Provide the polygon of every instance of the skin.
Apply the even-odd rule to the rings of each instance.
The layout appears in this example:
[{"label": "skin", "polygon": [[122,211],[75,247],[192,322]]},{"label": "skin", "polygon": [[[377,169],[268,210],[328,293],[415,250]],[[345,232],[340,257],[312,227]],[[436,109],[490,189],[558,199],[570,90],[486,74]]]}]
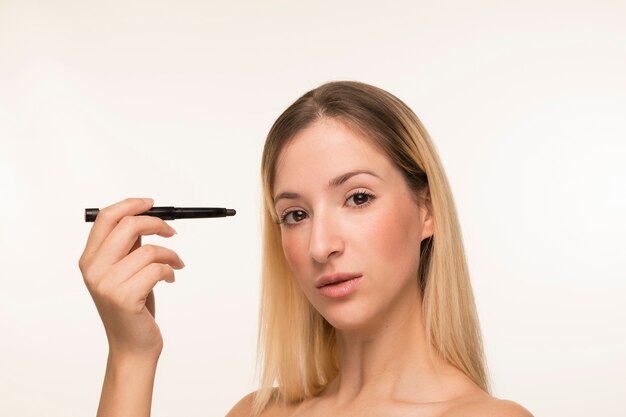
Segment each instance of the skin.
[{"label": "skin", "polygon": [[[464,374],[441,358],[426,342],[417,276],[420,242],[433,234],[434,224],[427,189],[420,196],[425,204],[418,204],[399,170],[366,138],[340,121],[324,118],[297,134],[281,152],[278,162],[274,187],[275,196],[286,192],[299,194],[297,198],[284,198],[274,202],[278,216],[287,215],[281,226],[283,250],[294,275],[311,304],[336,328],[341,373],[320,396],[292,406],[274,405],[264,412],[263,417],[291,416],[443,416],[452,417],[491,416],[529,417],[528,411],[513,402],[495,399],[484,392]],[[314,281],[322,275],[336,272],[360,273],[362,277],[354,293],[344,298],[332,299],[322,296]],[[376,175],[358,174],[336,187],[329,187],[329,181],[347,172],[366,169]],[[229,416],[249,416],[251,394],[233,408]]]},{"label": "skin", "polygon": [[[314,306],[337,328],[342,373],[320,396],[293,406],[274,405],[265,410],[263,417],[304,416],[356,416],[529,417],[529,413],[517,404],[492,398],[483,392],[465,376],[431,351],[434,361],[428,361],[418,288],[414,279],[419,262],[418,251],[411,250],[423,239],[433,234],[433,219],[427,204],[417,206],[397,170],[362,137],[338,122],[325,119],[302,131],[283,151],[278,166],[275,190],[299,192],[302,197],[277,202],[279,213],[295,209],[302,210],[298,224],[291,228],[283,224],[283,249],[301,287]],[[174,250],[156,245],[141,245],[141,236],[154,234],[168,238],[177,232],[165,222],[155,217],[134,215],[152,208],[153,200],[129,198],[101,210],[92,228],[78,265],[104,325],[109,345],[109,354],[97,417],[149,416],[157,363],[163,347],[163,341],[155,317],[154,286],[160,281],[175,282],[175,271],[185,266]],[[343,300],[327,300],[312,285],[321,274],[339,272],[360,272],[363,276],[355,293]],[[356,168],[366,168],[377,175],[356,175],[337,187],[327,188],[328,180]],[[227,417],[251,416],[251,393],[234,406]],[[352,195],[356,191],[372,193],[376,198]]]},{"label": "skin", "polygon": [[174,251],[158,245],[141,245],[141,236],[156,234],[163,237],[171,237],[177,232],[165,222],[155,217],[134,215],[146,211],[153,205],[153,201],[136,198],[130,198],[102,209],[92,227],[84,250],[78,263],[85,283],[93,299],[104,325],[109,345],[108,360],[97,417],[137,416],[149,416],[156,368],[163,345],[161,334],[155,320],[155,303],[152,289],[159,281],[174,282],[174,269],[183,269],[184,263]]}]

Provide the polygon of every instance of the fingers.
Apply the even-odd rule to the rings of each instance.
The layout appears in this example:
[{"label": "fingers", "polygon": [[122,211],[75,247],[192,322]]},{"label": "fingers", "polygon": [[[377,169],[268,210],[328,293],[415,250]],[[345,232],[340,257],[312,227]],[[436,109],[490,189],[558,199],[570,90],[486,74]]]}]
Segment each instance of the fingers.
[{"label": "fingers", "polygon": [[84,259],[88,259],[95,253],[112,230],[116,227],[120,220],[126,216],[132,216],[146,211],[150,209],[155,201],[151,199],[135,198],[129,198],[100,210],[90,231],[85,248],[81,257],[81,261]]},{"label": "fingers", "polygon": [[79,261],[79,265],[86,285],[95,303],[106,330],[110,348],[119,351],[145,352],[152,357],[159,355],[162,347],[162,340],[160,332],[154,320],[155,306],[153,288],[159,281],[174,282],[174,269],[181,269],[185,265],[174,250],[155,245],[142,245],[142,236],[155,234],[165,237],[171,237],[176,232],[166,222],[159,218],[151,216],[135,216],[152,208],[153,200],[130,198],[102,209],[99,213],[90,232],[84,251]]},{"label": "fingers", "polygon": [[119,289],[126,294],[125,298],[132,308],[139,312],[145,305],[154,317],[154,298],[152,290],[159,281],[174,282],[175,276],[173,268],[165,264],[152,263],[142,269],[130,279],[125,282]]},{"label": "fingers", "polygon": [[125,216],[120,220],[118,224],[110,233],[101,244],[97,252],[97,263],[104,265],[112,265],[128,255],[132,248],[136,246],[137,239],[144,235],[151,235],[156,234],[163,237],[171,237],[177,232],[163,220],[156,217],[148,216]]},{"label": "fingers", "polygon": [[112,275],[111,280],[119,283],[124,282],[130,279],[135,279],[134,275],[138,274],[142,270],[151,264],[165,264],[174,269],[181,269],[185,266],[182,260],[175,251],[158,245],[146,244],[133,251],[113,266],[111,271]]}]

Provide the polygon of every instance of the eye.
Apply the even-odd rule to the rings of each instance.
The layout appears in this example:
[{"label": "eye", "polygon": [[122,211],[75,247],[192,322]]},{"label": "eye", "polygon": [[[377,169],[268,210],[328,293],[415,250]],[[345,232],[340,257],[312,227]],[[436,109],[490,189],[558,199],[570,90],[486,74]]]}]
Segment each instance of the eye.
[{"label": "eye", "polygon": [[362,208],[370,204],[375,197],[374,195],[363,190],[359,190],[348,197],[347,201],[353,199],[355,204],[354,208]]},{"label": "eye", "polygon": [[[288,227],[295,226],[295,224],[307,217],[306,216],[306,212],[302,210],[293,210],[285,213],[281,215],[280,219],[279,224],[283,224]],[[289,221],[287,220],[291,217],[289,216],[293,217],[293,221]]]},{"label": "eye", "polygon": [[[349,196],[346,201],[354,200],[354,205],[348,204],[349,207],[360,209],[369,206],[376,197],[372,194],[364,190],[358,190]],[[292,210],[286,212],[281,215],[278,223],[287,227],[294,227],[300,222],[308,217],[307,213],[302,210]]]}]

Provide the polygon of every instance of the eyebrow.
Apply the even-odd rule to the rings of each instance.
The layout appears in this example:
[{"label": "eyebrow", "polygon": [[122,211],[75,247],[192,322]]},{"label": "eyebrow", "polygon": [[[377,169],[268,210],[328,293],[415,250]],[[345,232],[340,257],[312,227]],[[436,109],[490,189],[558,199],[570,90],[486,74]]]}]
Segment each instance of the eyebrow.
[{"label": "eyebrow", "polygon": [[[330,180],[327,187],[337,187],[346,182],[346,181],[354,176],[361,174],[366,174],[371,175],[380,179],[380,177],[374,173],[368,170],[354,170],[356,171],[351,171],[338,176]],[[296,199],[301,197],[300,194],[292,192],[283,192],[273,197],[274,204],[281,199]]]}]

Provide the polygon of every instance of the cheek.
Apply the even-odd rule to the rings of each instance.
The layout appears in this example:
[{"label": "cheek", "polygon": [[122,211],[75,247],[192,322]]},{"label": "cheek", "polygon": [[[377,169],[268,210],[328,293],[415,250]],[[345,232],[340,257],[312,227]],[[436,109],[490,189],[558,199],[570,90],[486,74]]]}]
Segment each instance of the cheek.
[{"label": "cheek", "polygon": [[420,232],[419,227],[414,215],[409,208],[400,210],[396,206],[387,208],[373,217],[364,231],[367,235],[361,237],[366,262],[374,262],[374,267],[379,267],[382,274],[388,274],[391,270],[394,274],[411,274],[416,271],[419,263]]},{"label": "cheek", "polygon": [[300,272],[305,268],[307,261],[306,243],[303,238],[302,233],[291,233],[283,231],[281,238],[283,251],[286,259],[290,267],[296,278],[303,274]]}]

